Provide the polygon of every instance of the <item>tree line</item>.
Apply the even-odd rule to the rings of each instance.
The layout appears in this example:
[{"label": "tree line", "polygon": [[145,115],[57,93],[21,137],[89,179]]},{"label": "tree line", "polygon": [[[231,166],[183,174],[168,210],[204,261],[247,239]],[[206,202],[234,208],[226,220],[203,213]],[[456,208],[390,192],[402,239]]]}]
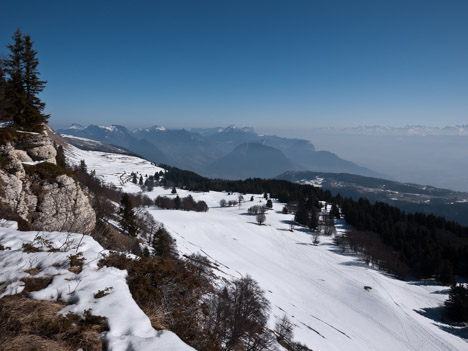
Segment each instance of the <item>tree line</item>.
[{"label": "tree line", "polygon": [[[355,228],[354,239],[359,232],[359,245],[352,244],[354,248],[360,247],[361,252],[366,251],[369,257],[381,262],[382,267],[402,278],[408,274],[418,278],[434,277],[444,283],[449,284],[453,282],[454,274],[468,278],[468,228],[434,214],[407,213],[391,205],[379,202],[373,203],[364,199],[355,200],[338,195],[334,196],[328,190],[282,180],[257,178],[242,180],[212,180],[188,171],[183,171],[170,166],[164,178],[179,186],[194,191],[223,191],[245,193],[269,193],[271,197],[288,204],[286,210],[295,212],[295,222],[315,230],[320,226],[318,218],[322,200],[332,205],[330,217],[339,218],[341,210],[346,221]],[[392,265],[390,261],[397,262]]]}]

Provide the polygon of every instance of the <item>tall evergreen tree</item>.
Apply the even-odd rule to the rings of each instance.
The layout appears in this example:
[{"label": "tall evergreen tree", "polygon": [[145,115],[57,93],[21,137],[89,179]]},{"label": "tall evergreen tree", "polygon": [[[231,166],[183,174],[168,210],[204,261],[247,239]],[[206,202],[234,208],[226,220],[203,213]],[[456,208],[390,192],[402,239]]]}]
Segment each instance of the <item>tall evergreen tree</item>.
[{"label": "tall evergreen tree", "polygon": [[5,109],[8,116],[19,126],[34,131],[38,131],[42,128],[42,124],[46,122],[48,116],[41,113],[45,105],[39,98],[38,95],[44,88],[46,82],[39,80],[39,73],[37,69],[39,62],[36,57],[37,53],[32,47],[33,43],[29,36],[24,36],[18,28],[12,38],[14,43],[6,45],[10,52],[8,58],[5,62],[5,72],[8,77],[6,84],[6,98]]},{"label": "tall evergreen tree", "polygon": [[[42,114],[42,112],[46,104],[39,99],[38,94],[43,91],[47,82],[39,79],[39,72],[37,68],[39,61],[36,56],[38,52],[32,48],[34,43],[29,35],[24,35],[24,52],[22,57],[24,66],[24,87],[28,101],[35,109]],[[45,118],[48,116],[41,115]]]},{"label": "tall evergreen tree", "polygon": [[57,149],[56,147],[57,152],[56,157],[56,161],[57,165],[63,168],[66,168],[66,160],[64,150],[62,146],[63,145],[58,145]]},{"label": "tall evergreen tree", "polygon": [[136,217],[130,197],[127,193],[124,193],[121,199],[120,204],[120,208],[119,212],[121,217],[120,222],[121,227],[124,232],[131,236],[136,236],[138,229]]},{"label": "tall evergreen tree", "polygon": [[316,209],[313,205],[309,211],[309,217],[307,225],[310,230],[313,231],[317,230],[319,222],[318,219],[318,214]]},{"label": "tall evergreen tree", "polygon": [[445,301],[445,311],[447,315],[452,321],[457,322],[468,322],[468,287],[466,287],[462,284],[452,285],[448,300]]}]

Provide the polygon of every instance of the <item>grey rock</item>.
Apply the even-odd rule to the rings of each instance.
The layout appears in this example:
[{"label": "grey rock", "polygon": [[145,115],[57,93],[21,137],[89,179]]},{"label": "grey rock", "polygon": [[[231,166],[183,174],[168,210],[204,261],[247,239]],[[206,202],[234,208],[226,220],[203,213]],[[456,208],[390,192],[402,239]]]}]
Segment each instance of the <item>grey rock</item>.
[{"label": "grey rock", "polygon": [[9,207],[21,217],[30,223],[31,227],[36,230],[53,231],[65,231],[87,233],[94,229],[96,221],[96,216],[88,198],[79,185],[74,179],[66,175],[57,176],[55,181],[42,180],[37,173],[26,173],[22,162],[39,161],[55,163],[56,151],[47,135],[43,133],[39,134],[35,133],[22,136],[14,145],[9,143],[0,146],[0,154],[2,162],[0,169],[0,202]]}]

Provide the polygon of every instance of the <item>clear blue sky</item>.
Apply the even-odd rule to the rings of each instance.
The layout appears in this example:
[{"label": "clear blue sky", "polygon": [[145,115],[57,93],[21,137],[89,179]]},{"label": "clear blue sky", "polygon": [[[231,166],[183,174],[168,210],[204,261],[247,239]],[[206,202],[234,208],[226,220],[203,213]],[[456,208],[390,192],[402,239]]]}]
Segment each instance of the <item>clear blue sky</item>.
[{"label": "clear blue sky", "polygon": [[6,44],[17,27],[31,36],[39,53],[39,69],[48,84],[42,96],[53,125],[66,125],[73,122],[84,124],[123,124],[130,127],[157,124],[169,127],[199,127],[235,124],[269,129],[367,125],[379,124],[397,126],[409,124],[450,125],[468,123],[468,1],[439,0],[299,1],[230,1],[178,0],[154,1],[19,1],[3,0],[0,14],[0,51],[6,55]]}]

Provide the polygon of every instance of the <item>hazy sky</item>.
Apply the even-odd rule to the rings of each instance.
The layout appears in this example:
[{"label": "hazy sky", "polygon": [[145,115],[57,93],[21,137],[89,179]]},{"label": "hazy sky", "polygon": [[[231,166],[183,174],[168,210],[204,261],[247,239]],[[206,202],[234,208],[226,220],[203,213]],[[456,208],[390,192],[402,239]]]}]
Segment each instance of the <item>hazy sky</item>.
[{"label": "hazy sky", "polygon": [[320,1],[253,1],[194,0],[184,1],[20,1],[3,0],[0,14],[0,37],[1,53],[6,54],[6,44],[17,27],[32,36],[41,62],[39,69],[48,84],[42,96],[54,125],[67,125],[72,122],[103,124],[117,123],[131,127],[158,124],[168,127],[198,127],[234,124],[271,129],[334,126],[423,124],[427,125],[466,124],[468,119],[468,1],[464,0]]}]

